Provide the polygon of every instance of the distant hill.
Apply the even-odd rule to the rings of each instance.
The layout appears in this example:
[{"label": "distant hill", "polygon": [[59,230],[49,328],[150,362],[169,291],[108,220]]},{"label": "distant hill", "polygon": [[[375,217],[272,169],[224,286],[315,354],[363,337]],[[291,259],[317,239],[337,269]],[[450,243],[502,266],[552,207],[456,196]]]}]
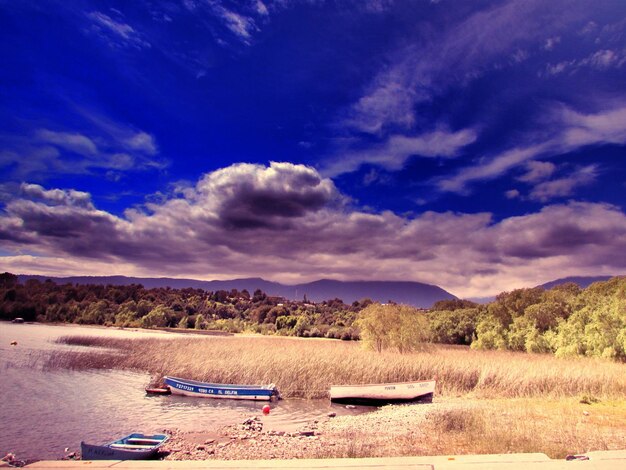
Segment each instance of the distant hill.
[{"label": "distant hill", "polygon": [[[615,276],[573,276],[562,278],[545,283],[536,287],[542,288],[548,290],[558,285],[572,282],[584,289],[594,282],[603,281],[610,279]],[[481,304],[486,304],[495,301],[496,296],[491,296],[487,297],[481,297],[469,298],[468,300]]]},{"label": "distant hill", "polygon": [[438,300],[456,299],[454,295],[437,286],[418,282],[373,281],[352,281],[348,282],[325,279],[299,285],[286,285],[257,278],[238,279],[223,281],[206,281],[190,279],[162,278],[142,278],[119,276],[92,276],[56,277],[34,275],[19,275],[19,281],[23,283],[30,278],[42,281],[49,279],[58,284],[70,283],[77,284],[125,285],[140,284],[147,288],[158,288],[167,287],[179,289],[192,287],[211,291],[236,289],[241,291],[245,289],[252,293],[258,288],[269,295],[283,297],[290,300],[303,300],[304,296],[309,300],[316,302],[338,298],[348,303],[367,298],[381,302],[391,301],[423,308],[429,308]]},{"label": "distant hill", "polygon": [[552,288],[558,285],[566,283],[574,283],[582,288],[586,288],[594,282],[605,281],[610,279],[615,276],[573,276],[569,277],[562,278],[548,282],[538,286],[547,290]]}]

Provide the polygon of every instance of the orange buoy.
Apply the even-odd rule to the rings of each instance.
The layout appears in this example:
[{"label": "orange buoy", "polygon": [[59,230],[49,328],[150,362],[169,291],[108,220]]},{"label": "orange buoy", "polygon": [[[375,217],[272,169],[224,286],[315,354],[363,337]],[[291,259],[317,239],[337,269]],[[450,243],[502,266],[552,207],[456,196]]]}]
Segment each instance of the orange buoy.
[{"label": "orange buoy", "polygon": [[270,412],[270,406],[268,405],[264,405],[262,409],[263,414],[268,415]]}]

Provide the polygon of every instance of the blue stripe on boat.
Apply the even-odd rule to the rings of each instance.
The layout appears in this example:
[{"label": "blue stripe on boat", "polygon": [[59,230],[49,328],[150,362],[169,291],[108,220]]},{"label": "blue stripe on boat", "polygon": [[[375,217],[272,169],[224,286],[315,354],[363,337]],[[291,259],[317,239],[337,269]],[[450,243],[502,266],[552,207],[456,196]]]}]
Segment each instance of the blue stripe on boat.
[{"label": "blue stripe on boat", "polygon": [[170,387],[172,393],[219,398],[249,399],[254,400],[269,400],[273,396],[278,394],[276,388],[272,385],[265,386],[259,385],[245,385],[223,384],[201,382],[192,380],[166,376],[164,378],[165,384]]}]

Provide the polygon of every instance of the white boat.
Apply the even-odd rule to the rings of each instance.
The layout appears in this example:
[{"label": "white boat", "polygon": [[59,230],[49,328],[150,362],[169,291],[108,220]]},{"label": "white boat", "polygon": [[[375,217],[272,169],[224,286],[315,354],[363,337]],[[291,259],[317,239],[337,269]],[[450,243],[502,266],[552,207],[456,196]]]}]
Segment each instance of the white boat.
[{"label": "white boat", "polygon": [[433,379],[428,381],[356,385],[333,385],[330,389],[330,398],[332,402],[347,404],[354,404],[378,406],[395,403],[403,403],[417,401],[431,402],[434,392],[436,383]]}]

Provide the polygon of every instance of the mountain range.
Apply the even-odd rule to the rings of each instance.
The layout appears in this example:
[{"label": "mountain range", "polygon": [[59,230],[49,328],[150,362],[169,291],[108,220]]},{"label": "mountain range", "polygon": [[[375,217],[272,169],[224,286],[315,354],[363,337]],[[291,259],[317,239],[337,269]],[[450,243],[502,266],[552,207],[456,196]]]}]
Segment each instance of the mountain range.
[{"label": "mountain range", "polygon": [[[584,289],[595,282],[604,281],[608,280],[615,276],[604,275],[602,276],[572,276],[553,280],[537,286],[535,286],[547,290],[551,289],[556,286],[567,283],[573,283]],[[496,296],[489,296],[483,297],[470,298],[470,300],[480,304],[486,304],[495,300]]]},{"label": "mountain range", "polygon": [[349,304],[366,298],[383,303],[391,301],[423,308],[429,308],[438,300],[457,299],[454,295],[437,286],[418,282],[374,281],[341,281],[324,279],[308,283],[288,285],[257,278],[206,281],[190,279],[166,278],[144,278],[120,276],[88,276],[54,277],[35,275],[18,275],[19,281],[23,283],[29,279],[36,279],[42,282],[49,279],[57,283],[119,285],[141,284],[146,288],[159,288],[168,287],[176,289],[189,288],[197,288],[211,291],[236,289],[240,291],[245,289],[252,294],[257,288],[271,296],[279,296],[291,300],[301,300],[306,299],[316,302],[338,298]]}]

